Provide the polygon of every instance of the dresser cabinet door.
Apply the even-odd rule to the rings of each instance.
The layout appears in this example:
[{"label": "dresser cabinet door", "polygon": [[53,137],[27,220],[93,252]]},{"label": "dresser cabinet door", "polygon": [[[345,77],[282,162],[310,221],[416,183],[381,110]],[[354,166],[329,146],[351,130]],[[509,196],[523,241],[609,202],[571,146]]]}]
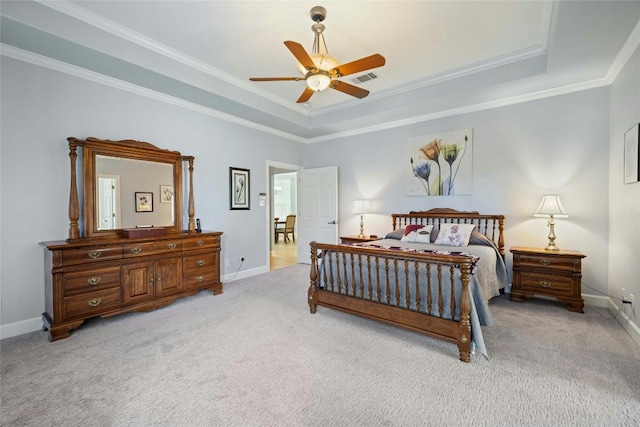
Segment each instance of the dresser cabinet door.
[{"label": "dresser cabinet door", "polygon": [[123,304],[133,304],[152,299],[154,295],[154,262],[144,262],[140,263],[122,265],[122,278]]},{"label": "dresser cabinet door", "polygon": [[183,291],[182,268],[183,263],[182,258],[172,258],[155,262],[155,296],[160,297],[179,293]]}]

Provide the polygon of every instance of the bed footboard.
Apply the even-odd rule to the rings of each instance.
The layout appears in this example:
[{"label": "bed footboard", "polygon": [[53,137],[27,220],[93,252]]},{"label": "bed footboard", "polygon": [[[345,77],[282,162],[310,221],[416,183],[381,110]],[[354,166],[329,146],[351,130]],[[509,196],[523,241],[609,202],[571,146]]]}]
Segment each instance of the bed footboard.
[{"label": "bed footboard", "polygon": [[470,257],[459,255],[443,255],[344,245],[333,245],[310,242],[311,255],[310,286],[308,292],[308,301],[311,313],[316,313],[317,306],[328,307],[382,322],[457,344],[461,361],[469,362],[471,347],[470,298],[469,289],[472,261]]}]

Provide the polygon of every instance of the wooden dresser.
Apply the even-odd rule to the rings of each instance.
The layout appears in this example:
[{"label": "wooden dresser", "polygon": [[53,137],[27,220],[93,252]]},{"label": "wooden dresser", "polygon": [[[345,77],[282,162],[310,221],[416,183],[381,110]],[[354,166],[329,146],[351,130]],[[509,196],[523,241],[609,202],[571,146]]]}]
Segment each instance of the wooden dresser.
[{"label": "wooden dresser", "polygon": [[[194,157],[161,148],[144,141],[128,140],[113,141],[90,137],[85,139],[69,137],[70,179],[69,216],[69,232],[67,240],[42,242],[45,249],[45,300],[46,310],[43,314],[43,330],[49,330],[49,341],[66,338],[89,317],[108,317],[127,312],[152,310],[204,289],[216,294],[221,293],[220,268],[221,232],[201,232],[199,219],[196,229],[193,183]],[[183,230],[183,166],[187,167],[187,229]],[[81,178],[83,199],[82,212],[79,205],[78,174]],[[77,166],[78,149],[82,149],[82,166],[80,175]]]},{"label": "wooden dresser", "polygon": [[108,317],[127,312],[138,311],[148,311],[165,305],[185,296],[194,294],[206,288],[215,294],[222,293],[222,284],[220,280],[220,232],[203,232],[178,234],[142,239],[126,239],[120,238],[73,242],[61,241],[41,243],[45,248],[45,285],[46,311],[43,315],[43,327],[49,330],[49,341],[68,337],[71,330],[77,328],[88,318],[96,316]]},{"label": "wooden dresser", "polygon": [[581,262],[585,255],[580,252],[569,250],[549,251],[544,249],[520,247],[513,247],[509,250],[513,255],[513,281],[511,295],[511,301],[522,302],[527,298],[531,298],[535,294],[545,295],[555,297],[558,301],[568,305],[570,311],[583,313],[584,302],[581,296]]}]

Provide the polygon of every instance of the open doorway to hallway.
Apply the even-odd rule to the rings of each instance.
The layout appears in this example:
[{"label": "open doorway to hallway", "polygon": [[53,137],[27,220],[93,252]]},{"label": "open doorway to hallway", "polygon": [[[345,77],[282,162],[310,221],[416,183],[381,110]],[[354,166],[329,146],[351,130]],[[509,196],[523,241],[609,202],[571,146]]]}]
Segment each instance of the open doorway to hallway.
[{"label": "open doorway to hallway", "polygon": [[270,198],[269,223],[272,224],[270,236],[269,254],[270,270],[272,270],[292,265],[297,263],[297,220],[294,226],[293,234],[287,234],[287,240],[282,233],[277,233],[277,229],[283,229],[286,225],[286,220],[288,215],[297,215],[297,176],[296,171],[300,168],[290,165],[281,165],[275,166],[269,165]]}]

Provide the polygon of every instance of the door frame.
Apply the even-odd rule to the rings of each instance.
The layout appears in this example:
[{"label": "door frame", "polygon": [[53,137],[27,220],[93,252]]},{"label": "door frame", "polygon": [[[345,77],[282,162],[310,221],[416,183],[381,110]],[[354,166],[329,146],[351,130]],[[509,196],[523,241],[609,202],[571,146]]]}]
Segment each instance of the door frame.
[{"label": "door frame", "polygon": [[[296,172],[303,169],[304,166],[274,161],[268,160],[266,162],[266,179],[268,190],[266,195],[265,210],[266,236],[266,250],[265,248],[267,272],[271,270],[270,259],[271,244],[273,237],[273,224],[271,216],[272,204],[271,198],[274,190],[272,177],[271,168],[283,169],[292,172]],[[297,190],[296,192],[296,200],[297,198]]]}]

